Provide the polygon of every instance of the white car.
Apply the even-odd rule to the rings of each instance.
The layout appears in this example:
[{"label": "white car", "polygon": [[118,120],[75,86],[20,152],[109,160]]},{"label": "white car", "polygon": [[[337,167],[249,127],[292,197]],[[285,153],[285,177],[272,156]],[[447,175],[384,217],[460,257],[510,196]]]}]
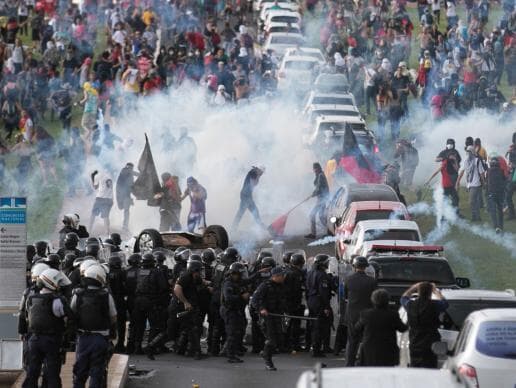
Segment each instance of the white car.
[{"label": "white car", "polygon": [[[259,12],[264,4],[266,3],[270,3],[270,1],[266,0],[256,0],[253,5],[254,11]],[[281,6],[286,3],[294,3],[293,1],[289,0],[277,0],[278,4]]]},{"label": "white car", "polygon": [[[445,363],[444,368],[454,370],[474,387],[479,388],[514,388],[516,384],[516,308],[508,309],[485,309],[473,312],[468,316],[458,337],[454,350]],[[434,347],[434,351],[439,354],[447,353],[446,343],[439,343],[443,346]]]},{"label": "white car", "polygon": [[280,22],[294,24],[302,25],[302,19],[301,15],[297,12],[293,11],[281,10],[272,10],[268,13],[264,23],[264,31],[272,23]]},{"label": "white car", "polygon": [[299,5],[296,3],[292,3],[288,2],[284,3],[278,3],[279,8],[275,7],[275,2],[267,2],[262,5],[259,16],[258,23],[263,23],[267,19],[267,15],[272,12],[282,11],[299,12]]},{"label": "white car", "polygon": [[268,35],[268,36],[263,47],[264,50],[272,50],[277,57],[282,57],[287,49],[298,46],[303,44],[305,40],[301,34],[292,33],[272,33]]},{"label": "white car", "polygon": [[303,115],[310,124],[315,124],[315,119],[320,116],[334,116],[355,117],[360,118],[361,114],[357,107],[352,105],[328,104],[314,104],[309,107],[307,111],[303,112]]},{"label": "white car", "polygon": [[321,66],[326,64],[326,60],[323,54],[320,49],[316,48],[308,47],[301,47],[297,48],[291,48],[285,51],[285,57],[296,56],[308,56],[316,58]]},{"label": "white car", "polygon": [[344,260],[350,263],[355,256],[367,256],[373,245],[392,246],[400,245],[403,246],[423,246],[421,234],[417,223],[413,221],[403,220],[369,220],[358,222],[350,238],[343,241],[347,246],[345,253]]},{"label": "white car", "polygon": [[319,92],[326,93],[349,93],[350,86],[346,75],[338,73],[321,73],[316,79],[314,83],[314,90]]},{"label": "white car", "polygon": [[289,90],[306,93],[306,92],[310,87],[312,79],[312,72],[314,68],[318,63],[317,59],[312,57],[296,56],[292,56],[290,57],[284,57],[280,65],[278,72],[278,90],[285,92]]},{"label": "white car", "polygon": [[411,388],[465,388],[470,387],[461,378],[447,370],[437,370],[418,368],[409,369],[380,367],[374,368],[357,367],[353,368],[326,368],[322,369],[318,368],[314,370],[304,372],[297,381],[296,388],[400,388],[404,387]]},{"label": "white car", "polygon": [[[441,292],[447,301],[449,305],[445,313],[440,316],[441,326],[439,330],[441,337],[441,341],[447,344],[448,352],[453,350],[460,331],[463,327],[467,316],[471,313],[483,309],[516,308],[516,298],[514,290],[499,291],[495,290],[467,289],[442,289]],[[404,366],[408,366],[410,361],[408,332],[398,334],[398,344],[400,348],[400,365]],[[402,306],[399,311],[400,317],[403,322],[407,324],[407,312]],[[441,365],[445,358],[439,360]]]},{"label": "white car", "polygon": [[299,25],[294,23],[295,24],[291,24],[282,22],[273,22],[267,26],[267,28],[264,32],[266,33],[264,34],[277,33],[282,33],[297,34],[301,35],[301,30]]},{"label": "white car", "polygon": [[356,106],[355,97],[350,93],[326,93],[314,91],[311,91],[306,97],[304,101],[303,108],[304,111],[308,110],[312,105],[351,105]]}]

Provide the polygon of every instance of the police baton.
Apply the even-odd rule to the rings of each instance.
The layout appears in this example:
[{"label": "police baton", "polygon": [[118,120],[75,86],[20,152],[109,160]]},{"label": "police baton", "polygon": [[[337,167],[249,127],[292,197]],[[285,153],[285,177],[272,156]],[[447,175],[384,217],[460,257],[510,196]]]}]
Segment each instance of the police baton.
[{"label": "police baton", "polygon": [[311,317],[298,316],[286,314],[284,314],[268,313],[267,316],[277,317],[295,319],[304,320],[315,321],[319,320],[319,318]]},{"label": "police baton", "polygon": [[178,318],[178,319],[183,317],[191,313],[191,311],[187,310],[182,312],[177,313],[176,317]]}]

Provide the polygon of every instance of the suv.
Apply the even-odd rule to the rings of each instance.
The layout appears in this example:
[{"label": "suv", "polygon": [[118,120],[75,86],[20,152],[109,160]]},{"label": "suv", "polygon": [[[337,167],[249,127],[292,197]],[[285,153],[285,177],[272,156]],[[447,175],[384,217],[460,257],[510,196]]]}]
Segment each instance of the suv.
[{"label": "suv", "polygon": [[361,221],[372,220],[386,220],[391,219],[410,220],[410,216],[404,204],[400,202],[392,201],[358,201],[350,204],[341,217],[333,217],[330,221],[334,223],[335,227],[335,234],[337,238],[335,241],[335,253],[337,258],[342,258],[347,246],[342,242],[352,236],[356,224]]},{"label": "suv", "polygon": [[326,209],[327,227],[330,234],[335,234],[335,221],[334,217],[337,219],[342,218],[344,213],[352,202],[365,201],[388,201],[399,202],[400,200],[397,194],[390,186],[383,184],[366,184],[350,183],[339,187],[328,203]]}]

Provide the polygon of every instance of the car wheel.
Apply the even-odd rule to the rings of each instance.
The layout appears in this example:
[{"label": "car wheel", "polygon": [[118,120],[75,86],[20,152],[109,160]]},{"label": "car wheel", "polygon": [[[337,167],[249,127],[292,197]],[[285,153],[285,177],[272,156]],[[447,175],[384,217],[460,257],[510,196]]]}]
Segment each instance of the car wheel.
[{"label": "car wheel", "polygon": [[229,239],[228,234],[224,227],[217,225],[209,225],[205,230],[203,234],[203,238],[208,237],[215,240],[218,248],[225,250],[229,245]]},{"label": "car wheel", "polygon": [[158,248],[163,247],[163,240],[160,232],[154,229],[144,229],[139,235],[135,243],[134,252],[138,253],[139,252],[150,252],[154,249]]}]

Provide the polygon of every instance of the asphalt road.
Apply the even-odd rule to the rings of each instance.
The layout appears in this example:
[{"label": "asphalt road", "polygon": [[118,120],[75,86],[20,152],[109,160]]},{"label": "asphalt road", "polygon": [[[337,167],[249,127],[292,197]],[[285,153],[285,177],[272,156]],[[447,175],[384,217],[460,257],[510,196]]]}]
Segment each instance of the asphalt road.
[{"label": "asphalt road", "polygon": [[130,377],[126,388],[160,387],[191,388],[194,381],[201,388],[242,388],[265,387],[277,387],[282,388],[295,387],[297,380],[303,371],[312,369],[317,361],[322,361],[329,367],[339,367],[344,365],[344,358],[331,356],[323,359],[314,359],[307,353],[298,353],[294,355],[286,354],[277,355],[273,358],[277,371],[265,371],[263,359],[257,355],[248,353],[243,358],[245,362],[241,364],[228,364],[224,357],[212,357],[198,361],[188,358],[171,354],[157,356],[155,361],[150,361],[144,356],[137,356],[131,357],[129,362],[138,370],[146,370],[151,371],[147,377]]}]

